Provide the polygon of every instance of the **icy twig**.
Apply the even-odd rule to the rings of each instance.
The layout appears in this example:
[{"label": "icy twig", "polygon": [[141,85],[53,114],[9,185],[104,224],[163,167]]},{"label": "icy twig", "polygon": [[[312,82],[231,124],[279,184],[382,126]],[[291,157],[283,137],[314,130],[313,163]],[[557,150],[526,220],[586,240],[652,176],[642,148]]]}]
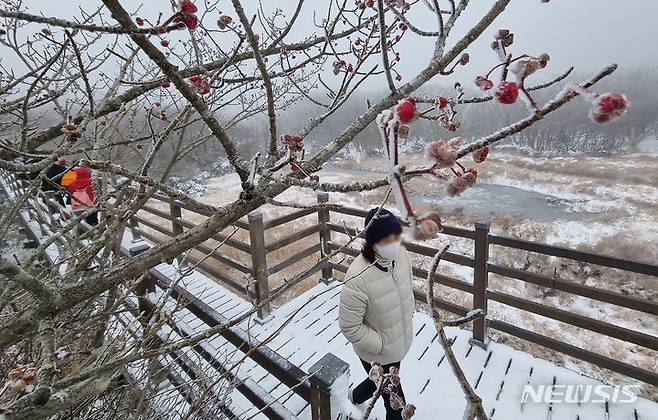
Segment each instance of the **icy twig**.
[{"label": "icy twig", "polygon": [[437,331],[440,341],[455,377],[458,381],[467,399],[467,412],[475,412],[475,418],[482,420],[487,420],[487,416],[482,405],[482,401],[471,386],[462,370],[452,349],[450,340],[445,332],[445,324],[439,312],[435,309],[434,300],[434,283],[433,276],[439,264],[442,257],[448,249],[450,245],[446,245],[438,251],[433,258],[429,269],[426,281],[427,291],[427,303]]}]

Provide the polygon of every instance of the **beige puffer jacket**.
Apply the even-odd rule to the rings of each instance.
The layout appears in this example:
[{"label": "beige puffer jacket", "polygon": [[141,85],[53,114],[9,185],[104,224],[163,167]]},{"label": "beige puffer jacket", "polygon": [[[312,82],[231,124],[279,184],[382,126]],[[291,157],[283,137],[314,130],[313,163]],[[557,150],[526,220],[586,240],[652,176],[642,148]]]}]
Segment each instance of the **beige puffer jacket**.
[{"label": "beige puffer jacket", "polygon": [[361,255],[354,260],[347,271],[340,296],[339,323],[342,333],[353,345],[355,351],[360,358],[370,363],[375,362],[387,364],[401,361],[410,349],[413,337],[413,328],[412,321],[415,305],[411,279],[411,262],[407,250],[403,249],[394,263],[394,268],[385,271],[371,264]]}]

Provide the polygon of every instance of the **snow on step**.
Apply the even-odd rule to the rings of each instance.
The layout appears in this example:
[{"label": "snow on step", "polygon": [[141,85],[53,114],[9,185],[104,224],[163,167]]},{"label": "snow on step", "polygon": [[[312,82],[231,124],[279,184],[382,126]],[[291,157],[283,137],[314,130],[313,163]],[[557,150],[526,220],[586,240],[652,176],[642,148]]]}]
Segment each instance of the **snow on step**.
[{"label": "snow on step", "polygon": [[[446,328],[447,336],[454,341],[452,348],[469,381],[483,399],[485,409],[492,419],[513,420],[529,419],[563,420],[634,420],[636,410],[638,420],[658,420],[658,404],[642,398],[633,404],[609,404],[607,418],[604,404],[556,404],[549,408],[548,404],[521,403],[524,384],[551,385],[554,377],[556,385],[601,384],[594,379],[582,375],[577,372],[534,357],[503,344],[491,342],[486,349],[470,343],[471,332],[455,328]],[[271,344],[281,354],[290,354],[289,360],[305,370],[329,351],[351,365],[351,385],[362,382],[366,374],[351,346],[340,333],[337,322],[340,282],[328,285],[320,284],[274,311],[275,319],[264,325],[252,325],[251,333],[263,338],[280,328],[290,316],[294,317]],[[401,377],[407,400],[417,406],[416,418],[421,420],[439,418],[448,420],[461,418],[465,405],[463,394],[440,345],[432,320],[425,313],[417,312],[414,317],[414,344],[402,364]],[[381,400],[374,411],[374,419],[385,420],[385,414]],[[360,412],[355,408],[351,415],[359,418]]]}]

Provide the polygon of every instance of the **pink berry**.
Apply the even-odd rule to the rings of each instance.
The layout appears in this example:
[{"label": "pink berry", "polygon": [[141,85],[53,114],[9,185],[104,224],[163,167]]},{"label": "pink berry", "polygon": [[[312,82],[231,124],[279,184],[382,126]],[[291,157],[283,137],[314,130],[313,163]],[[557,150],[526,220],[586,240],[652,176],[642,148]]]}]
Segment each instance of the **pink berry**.
[{"label": "pink berry", "polygon": [[197,7],[193,2],[192,0],[182,0],[180,4],[181,10],[182,11],[186,13],[191,13],[189,14],[195,13],[198,11]]},{"label": "pink berry", "polygon": [[511,104],[515,103],[517,99],[519,94],[519,90],[518,85],[514,82],[505,81],[501,81],[495,93],[495,96],[499,103],[506,104]]},{"label": "pink berry", "polygon": [[457,159],[457,152],[451,150],[447,142],[441,140],[440,140],[427,144],[425,152],[425,158],[431,163],[440,167],[448,168],[453,166]]},{"label": "pink berry", "polygon": [[484,77],[484,76],[479,75],[475,77],[475,82],[476,86],[477,86],[483,90],[489,90],[493,88],[494,84],[492,81]]},{"label": "pink berry", "polygon": [[489,146],[485,146],[473,152],[472,157],[475,163],[481,163],[485,161],[488,156],[489,152]]},{"label": "pink berry", "polygon": [[630,105],[630,102],[626,96],[620,93],[606,93],[599,95],[596,99],[595,106],[590,111],[590,117],[594,122],[601,123],[606,123],[615,119],[624,114]]},{"label": "pink berry", "polygon": [[203,77],[198,75],[194,75],[188,79],[193,90],[197,93],[203,95],[210,93],[210,85],[208,81]]},{"label": "pink berry", "polygon": [[282,143],[292,151],[297,152],[301,151],[304,147],[304,137],[298,135],[284,134],[282,137]]}]

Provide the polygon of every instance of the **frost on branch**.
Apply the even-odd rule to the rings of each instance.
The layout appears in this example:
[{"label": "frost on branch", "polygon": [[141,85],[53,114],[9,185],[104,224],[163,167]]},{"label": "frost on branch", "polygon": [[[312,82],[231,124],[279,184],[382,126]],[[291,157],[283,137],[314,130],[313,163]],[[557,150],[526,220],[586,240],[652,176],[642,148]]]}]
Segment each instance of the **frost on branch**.
[{"label": "frost on branch", "polygon": [[318,182],[320,178],[316,175],[310,173],[304,169],[304,165],[306,162],[304,159],[304,137],[299,135],[285,134],[280,138],[287,151],[286,155],[282,158],[273,166],[273,170],[278,170],[289,164],[292,172],[299,172],[310,179],[311,181]]},{"label": "frost on branch", "polygon": [[[465,142],[460,136],[447,141],[439,139],[428,144],[425,151],[426,166],[409,170],[399,162],[399,140],[407,137],[410,129],[407,124],[415,120],[418,115],[415,99],[405,99],[392,109],[381,113],[378,117],[377,121],[386,157],[388,173],[387,178],[391,187],[399,210],[403,219],[409,221],[412,227],[414,239],[421,240],[433,239],[442,229],[442,223],[440,213],[434,212],[424,215],[415,215],[404,188],[403,177],[430,175],[439,179],[449,179],[446,170],[452,171],[453,177],[447,188],[448,192],[451,196],[458,195],[477,181],[477,171],[471,168],[466,168],[457,162],[458,154],[458,148]],[[485,161],[489,149],[485,147],[474,153],[474,161],[479,162]],[[435,104],[441,104],[441,100],[437,99]]]},{"label": "frost on branch", "polygon": [[362,420],[368,419],[377,401],[382,394],[387,394],[389,397],[390,407],[396,411],[402,410],[401,413],[402,418],[406,420],[411,419],[415,413],[416,407],[412,404],[406,404],[404,400],[398,393],[401,382],[398,368],[394,366],[390,367],[389,371],[385,372],[381,365],[374,361],[368,374],[369,379],[378,386],[372,398],[369,402],[363,415]]}]

